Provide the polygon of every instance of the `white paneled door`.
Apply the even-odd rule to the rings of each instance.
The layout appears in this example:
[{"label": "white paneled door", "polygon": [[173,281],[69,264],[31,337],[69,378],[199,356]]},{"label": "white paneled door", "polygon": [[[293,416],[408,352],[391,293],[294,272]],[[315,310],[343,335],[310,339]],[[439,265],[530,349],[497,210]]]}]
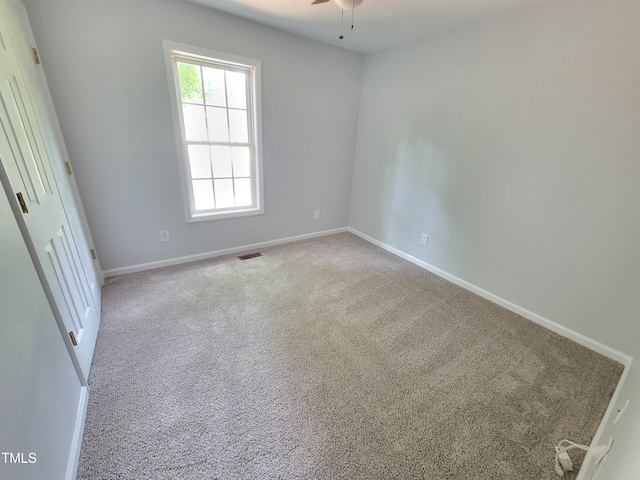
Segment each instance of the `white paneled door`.
[{"label": "white paneled door", "polygon": [[[21,5],[11,0],[0,0],[0,159],[2,166],[0,176],[12,201],[33,259],[40,274],[54,311],[67,339],[67,343],[86,381],[88,377],[98,329],[100,288],[95,269],[86,259],[89,255],[89,249],[80,224],[73,213],[78,211],[73,203],[73,193],[66,191],[70,183],[62,181],[59,169],[63,157],[54,141],[53,126],[45,109],[44,87],[27,61],[35,65],[38,60],[31,46],[30,33],[22,15]],[[30,301],[25,294],[24,302]]]}]

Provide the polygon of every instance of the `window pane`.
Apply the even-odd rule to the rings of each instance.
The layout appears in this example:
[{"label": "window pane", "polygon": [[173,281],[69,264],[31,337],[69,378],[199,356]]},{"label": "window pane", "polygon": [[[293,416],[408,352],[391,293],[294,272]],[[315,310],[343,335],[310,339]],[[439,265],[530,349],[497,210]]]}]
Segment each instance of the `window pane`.
[{"label": "window pane", "polygon": [[212,181],[210,180],[194,180],[193,182],[194,206],[196,210],[207,210],[216,208],[215,206]]},{"label": "window pane", "polygon": [[191,172],[191,178],[211,178],[211,163],[209,155],[209,147],[205,145],[188,145],[188,153]]},{"label": "window pane", "polygon": [[223,108],[210,107],[206,107],[207,113],[208,130],[209,136],[209,141],[216,142],[229,142],[229,133],[227,121],[227,110]]},{"label": "window pane", "polygon": [[226,71],[228,106],[234,108],[246,109],[246,80],[247,74],[243,72]]},{"label": "window pane", "polygon": [[232,147],[233,169],[233,173],[234,177],[251,177],[250,152],[249,147]]},{"label": "window pane", "polygon": [[232,176],[231,147],[225,146],[211,146],[211,154],[213,169],[214,178],[228,177]]},{"label": "window pane", "polygon": [[181,99],[184,102],[189,102],[203,104],[202,85],[200,67],[195,65],[178,62],[177,65],[179,79]]},{"label": "window pane", "polygon": [[251,179],[247,178],[242,178],[240,179],[234,179],[235,189],[235,207],[250,206],[252,203]]},{"label": "window pane", "polygon": [[205,111],[203,106],[191,105],[183,105],[183,113],[186,141],[207,141],[207,132],[205,120]]},{"label": "window pane", "polygon": [[247,143],[248,141],[247,111],[243,110],[229,110],[230,136],[232,142],[243,143]]},{"label": "window pane", "polygon": [[212,68],[203,67],[203,72],[205,95],[207,105],[210,105],[222,107],[226,107],[224,70]]},{"label": "window pane", "polygon": [[215,193],[217,208],[229,208],[234,207],[234,200],[233,187],[232,180],[228,179],[222,180],[214,180],[215,188]]}]

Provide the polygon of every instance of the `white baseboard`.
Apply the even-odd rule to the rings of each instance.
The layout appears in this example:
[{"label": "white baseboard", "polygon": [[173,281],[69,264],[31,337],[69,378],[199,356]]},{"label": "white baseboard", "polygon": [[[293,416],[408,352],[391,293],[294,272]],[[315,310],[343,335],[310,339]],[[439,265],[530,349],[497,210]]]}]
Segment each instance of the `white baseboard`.
[{"label": "white baseboard", "polygon": [[73,436],[65,479],[68,480],[74,480],[76,479],[80,456],[88,403],[89,391],[89,386],[82,386],[81,390]]},{"label": "white baseboard", "polygon": [[318,237],[330,235],[348,231],[346,226],[341,228],[327,230],[289,237],[263,242],[224,249],[197,254],[158,261],[122,267],[103,271],[104,277],[110,277],[170,266],[212,258],[252,250]]},{"label": "white baseboard", "polygon": [[439,276],[513,312],[592,350],[620,363],[627,367],[632,363],[632,357],[557,323],[550,320],[494,294],[410,255],[348,226],[349,232],[375,245]]}]

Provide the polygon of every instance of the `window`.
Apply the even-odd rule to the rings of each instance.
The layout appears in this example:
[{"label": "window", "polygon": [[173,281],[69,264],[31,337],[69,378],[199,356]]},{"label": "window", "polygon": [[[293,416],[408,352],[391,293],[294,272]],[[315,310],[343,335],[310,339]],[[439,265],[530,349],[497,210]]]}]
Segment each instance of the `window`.
[{"label": "window", "polygon": [[262,186],[260,126],[260,62],[254,60],[170,42],[165,40],[164,44],[175,125],[178,135],[183,186],[188,222],[260,214],[264,212]]}]

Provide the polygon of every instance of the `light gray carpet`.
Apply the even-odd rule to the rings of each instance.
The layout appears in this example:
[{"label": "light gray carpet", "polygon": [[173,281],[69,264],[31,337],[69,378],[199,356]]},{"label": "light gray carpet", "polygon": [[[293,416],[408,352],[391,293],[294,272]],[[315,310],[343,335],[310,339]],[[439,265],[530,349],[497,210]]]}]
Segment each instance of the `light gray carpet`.
[{"label": "light gray carpet", "polygon": [[543,328],[353,236],[346,233],[261,250],[264,256],[241,262],[233,256],[108,279],[103,291],[103,314],[90,381],[91,390],[78,479],[438,479],[557,479],[553,467],[554,444],[564,438],[588,444],[596,431],[623,367]]}]

